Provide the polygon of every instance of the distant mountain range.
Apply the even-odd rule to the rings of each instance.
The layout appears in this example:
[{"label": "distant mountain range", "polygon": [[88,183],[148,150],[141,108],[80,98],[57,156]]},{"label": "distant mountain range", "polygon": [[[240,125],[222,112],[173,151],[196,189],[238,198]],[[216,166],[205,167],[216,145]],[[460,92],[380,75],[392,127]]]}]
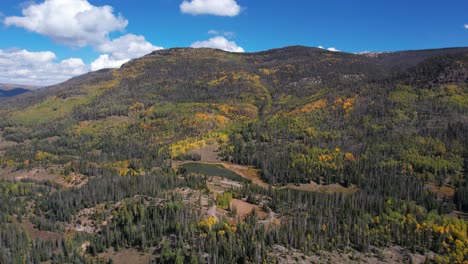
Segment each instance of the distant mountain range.
[{"label": "distant mountain range", "polygon": [[0,83],[0,98],[5,97],[11,97],[35,90],[41,88],[41,86],[24,85],[14,84],[10,84]]},{"label": "distant mountain range", "polygon": [[11,90],[17,88],[21,88],[29,90],[35,90],[43,87],[41,86],[30,85],[16,84],[0,83],[0,89],[5,90]]},{"label": "distant mountain range", "polygon": [[0,89],[0,97],[10,97],[25,93],[30,91],[30,90],[22,88],[13,88],[15,89],[7,90]]}]

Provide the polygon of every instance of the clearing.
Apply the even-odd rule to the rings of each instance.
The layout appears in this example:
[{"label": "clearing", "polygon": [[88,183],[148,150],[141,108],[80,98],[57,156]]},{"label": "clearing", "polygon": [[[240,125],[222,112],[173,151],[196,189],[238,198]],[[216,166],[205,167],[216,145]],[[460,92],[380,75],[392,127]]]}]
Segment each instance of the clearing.
[{"label": "clearing", "polygon": [[138,264],[149,263],[154,258],[152,252],[155,250],[150,250],[146,253],[140,251],[136,249],[128,248],[122,248],[116,251],[112,248],[104,252],[99,254],[98,258],[107,262],[108,262],[111,258],[114,264],[129,264],[127,263]]},{"label": "clearing", "polygon": [[20,220],[22,221],[20,222],[17,221],[16,217],[12,217],[14,223],[21,227],[22,229],[26,231],[32,239],[39,239],[44,241],[47,240],[57,240],[63,238],[63,235],[59,233],[48,231],[43,231],[36,228],[27,217]]},{"label": "clearing", "polygon": [[339,184],[328,184],[330,185],[318,184],[312,180],[310,183],[306,184],[291,184],[291,183],[278,189],[292,189],[296,190],[312,192],[333,193],[339,193],[350,194],[355,193],[358,189],[357,187],[353,186],[348,188],[343,186]]}]

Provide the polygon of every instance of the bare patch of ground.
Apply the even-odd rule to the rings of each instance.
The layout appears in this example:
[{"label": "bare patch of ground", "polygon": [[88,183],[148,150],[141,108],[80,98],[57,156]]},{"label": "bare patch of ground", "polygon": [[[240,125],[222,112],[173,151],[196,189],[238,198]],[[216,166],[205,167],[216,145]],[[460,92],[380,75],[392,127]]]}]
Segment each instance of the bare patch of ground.
[{"label": "bare patch of ground", "polygon": [[453,198],[453,197],[455,193],[455,188],[449,186],[445,184],[442,186],[438,186],[438,184],[430,182],[427,182],[424,187],[428,190],[432,192],[437,194],[437,196],[439,199],[448,198]]},{"label": "bare patch of ground", "polygon": [[[275,260],[279,263],[338,263],[348,263],[352,264],[365,263],[373,264],[386,263],[425,263],[426,259],[426,256],[421,254],[413,253],[399,246],[392,246],[383,250],[375,249],[375,253],[362,253],[351,249],[346,252],[338,252],[320,251],[313,255],[307,255],[296,249],[288,249],[280,245],[274,245],[268,258],[272,261]],[[427,255],[432,259],[435,255],[432,253]]]},{"label": "bare patch of ground", "polygon": [[13,221],[26,231],[32,239],[49,240],[57,240],[63,237],[63,235],[58,233],[47,231],[42,231],[34,227],[34,226],[30,221],[28,218],[23,218],[20,223],[17,221],[15,217],[12,217]]},{"label": "bare patch of ground", "polygon": [[54,136],[50,137],[46,138],[46,139],[48,142],[49,143],[53,143],[60,139],[60,137],[58,136]]},{"label": "bare patch of ground", "polygon": [[74,173],[69,173],[71,174],[65,177],[58,177],[54,182],[63,186],[66,188],[78,187],[76,188],[78,188],[82,186],[88,182],[90,178],[80,174]]},{"label": "bare patch of ground", "polygon": [[224,162],[220,163],[222,165],[227,169],[232,171],[246,179],[251,180],[253,184],[255,184],[260,186],[264,188],[268,188],[269,185],[262,179],[261,178],[259,174],[257,169],[254,168],[256,167],[250,166],[240,165],[228,162]]},{"label": "bare patch of ground", "polygon": [[97,206],[92,208],[86,208],[82,210],[76,215],[71,223],[67,224],[65,230],[70,231],[82,232],[92,234],[96,233],[100,231],[102,226],[107,224],[107,221],[103,221],[99,222],[93,219],[95,214],[102,205]]},{"label": "bare patch of ground", "polygon": [[58,167],[52,167],[47,169],[43,168],[35,168],[28,171],[24,170],[20,170],[16,171],[11,168],[0,168],[0,179],[15,181],[19,181],[24,179],[28,179],[38,181],[50,181],[61,185],[66,188],[78,187],[82,186],[88,182],[90,178],[80,174],[72,173],[67,176],[59,176],[57,172],[61,169]]},{"label": "bare patch of ground", "polygon": [[132,248],[128,249],[125,248],[118,251],[116,251],[112,248],[104,252],[99,254],[98,258],[107,262],[112,259],[114,264],[144,264],[149,263],[153,258],[152,252],[155,250],[149,250],[148,253],[142,252]]},{"label": "bare patch of ground", "polygon": [[102,154],[102,150],[98,149],[94,149],[96,150],[92,150],[88,152],[87,153],[87,154],[95,156],[100,156]]},{"label": "bare patch of ground", "polygon": [[39,181],[43,181],[48,180],[52,181],[56,180],[59,176],[57,174],[53,173],[49,170],[42,168],[36,168],[29,171],[24,170],[14,171],[13,172],[11,168],[2,168],[4,169],[0,169],[0,179],[11,180],[16,180],[18,181],[24,179],[30,179]]},{"label": "bare patch of ground", "polygon": [[240,187],[242,186],[239,182],[220,177],[210,177],[210,178],[207,182],[208,188],[209,186],[210,191],[217,193],[222,193],[226,190],[232,187]]},{"label": "bare patch of ground", "polygon": [[334,193],[342,193],[351,194],[357,191],[358,189],[357,187],[353,187],[347,188],[339,184],[330,184],[328,185],[318,184],[312,181],[310,183],[306,184],[299,184],[297,185],[293,184],[289,184],[283,187],[281,187],[281,189],[285,188],[297,190],[313,192]]},{"label": "bare patch of ground", "polygon": [[463,219],[468,220],[468,213],[462,212],[463,211],[454,210],[448,214],[444,215],[451,218],[459,219]]},{"label": "bare patch of ground", "polygon": [[217,162],[221,161],[219,159],[217,149],[218,151],[218,145],[216,144],[212,145],[209,145],[199,149],[191,152],[192,153],[198,154],[201,156],[201,160],[199,161],[206,162]]},{"label": "bare patch of ground", "polygon": [[184,164],[189,163],[202,163],[216,165],[221,165],[226,169],[227,169],[239,175],[244,178],[252,181],[252,183],[260,186],[264,188],[268,188],[268,183],[262,180],[257,170],[252,166],[240,165],[228,162],[213,162],[193,161],[172,161],[172,165],[174,169]]},{"label": "bare patch of ground", "polygon": [[233,212],[234,208],[241,220],[245,219],[247,215],[251,214],[253,210],[256,210],[257,216],[258,214],[258,219],[265,219],[268,215],[260,206],[248,203],[244,201],[237,199],[232,199],[230,207]]}]

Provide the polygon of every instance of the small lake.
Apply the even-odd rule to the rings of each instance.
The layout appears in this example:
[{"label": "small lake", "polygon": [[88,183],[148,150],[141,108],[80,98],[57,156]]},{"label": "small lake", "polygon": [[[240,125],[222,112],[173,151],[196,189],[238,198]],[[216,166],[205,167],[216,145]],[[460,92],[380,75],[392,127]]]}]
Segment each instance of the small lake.
[{"label": "small lake", "polygon": [[217,164],[210,164],[200,163],[190,162],[192,163],[187,163],[180,166],[184,168],[190,173],[202,174],[208,176],[218,176],[227,178],[236,181],[240,182],[244,182],[248,181],[241,176],[225,168],[221,165]]}]

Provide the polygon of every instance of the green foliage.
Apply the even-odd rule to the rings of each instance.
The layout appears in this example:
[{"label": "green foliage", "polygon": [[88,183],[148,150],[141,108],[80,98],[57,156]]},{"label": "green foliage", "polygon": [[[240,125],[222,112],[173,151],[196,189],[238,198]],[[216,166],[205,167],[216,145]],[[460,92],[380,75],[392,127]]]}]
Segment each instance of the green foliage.
[{"label": "green foliage", "polygon": [[232,193],[228,192],[224,192],[224,193],[217,195],[216,199],[216,203],[218,207],[222,209],[226,209],[230,208],[230,206],[232,199]]}]

